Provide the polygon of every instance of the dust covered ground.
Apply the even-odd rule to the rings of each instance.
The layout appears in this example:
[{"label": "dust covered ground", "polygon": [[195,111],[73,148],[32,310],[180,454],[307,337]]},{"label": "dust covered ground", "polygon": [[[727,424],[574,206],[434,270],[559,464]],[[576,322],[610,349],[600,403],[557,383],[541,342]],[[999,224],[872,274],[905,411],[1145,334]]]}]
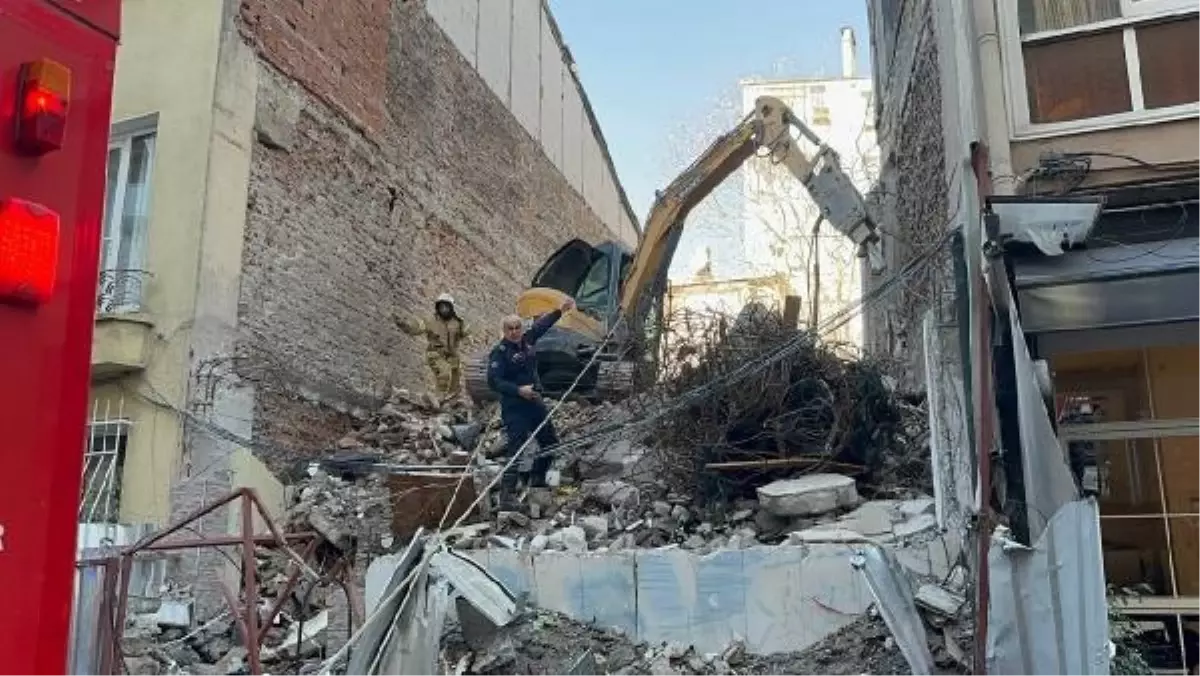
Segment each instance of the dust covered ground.
[{"label": "dust covered ground", "polygon": [[[910,674],[908,665],[881,618],[869,615],[862,617],[803,651],[762,656],[748,655],[742,644],[736,642],[718,652],[704,652],[691,646],[636,642],[616,631],[581,623],[551,612],[537,611],[528,614],[504,630],[480,650],[472,651],[457,628],[452,628],[443,641],[443,657],[445,672],[452,673],[459,664],[469,674],[840,674]],[[966,674],[947,660],[939,660],[938,674]]]}]

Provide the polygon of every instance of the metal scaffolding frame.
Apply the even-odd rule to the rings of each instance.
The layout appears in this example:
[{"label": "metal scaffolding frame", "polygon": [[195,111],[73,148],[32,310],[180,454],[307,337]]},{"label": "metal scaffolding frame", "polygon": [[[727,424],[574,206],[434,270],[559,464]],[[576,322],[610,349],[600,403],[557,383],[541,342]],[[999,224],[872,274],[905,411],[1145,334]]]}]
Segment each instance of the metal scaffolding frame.
[{"label": "metal scaffolding frame", "polygon": [[[213,502],[196,510],[168,527],[146,536],[110,556],[77,561],[77,567],[99,566],[104,569],[104,587],[99,612],[99,626],[96,658],[97,674],[124,674],[120,663],[122,630],[126,622],[131,574],[135,556],[144,553],[241,545],[242,590],[240,607],[237,592],[224,583],[221,587],[243,640],[251,674],[262,674],[260,651],[265,632],[263,628],[271,625],[303,575],[322,580],[308,564],[322,539],[318,534],[311,532],[285,534],[278,528],[253,488],[240,488]],[[270,606],[265,617],[260,617],[255,546],[281,549],[289,555],[288,577],[278,596]],[[203,536],[183,539],[170,537],[182,530],[194,530],[192,525],[221,507],[241,502],[241,532],[235,535]],[[256,511],[269,531],[270,535],[254,535],[254,512]],[[290,543],[303,544],[300,554],[291,548]]]}]

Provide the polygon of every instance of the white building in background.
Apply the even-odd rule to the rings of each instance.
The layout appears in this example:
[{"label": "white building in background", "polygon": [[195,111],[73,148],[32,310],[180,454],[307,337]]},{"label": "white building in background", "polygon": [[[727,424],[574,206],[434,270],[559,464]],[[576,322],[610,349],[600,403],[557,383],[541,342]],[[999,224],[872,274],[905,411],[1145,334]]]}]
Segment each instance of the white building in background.
[{"label": "white building in background", "polygon": [[[801,325],[809,323],[817,299],[817,326],[827,325],[830,319],[862,295],[861,262],[852,243],[827,224],[822,224],[815,238],[812,232],[820,212],[801,184],[784,169],[766,159],[752,158],[745,166],[743,192],[745,213],[744,256],[753,275],[787,274],[792,290],[801,297]],[[872,81],[869,75],[859,77],[855,63],[856,44],[852,28],[842,28],[842,76],[833,78],[770,80],[753,79],[741,81],[743,111],[750,112],[757,97],[767,95],[781,99],[829,146],[839,153],[844,168],[865,195],[878,173],[879,155],[875,132]],[[862,346],[862,320],[858,315],[829,334],[832,339]],[[811,152],[816,149],[803,139],[800,146]]]}]

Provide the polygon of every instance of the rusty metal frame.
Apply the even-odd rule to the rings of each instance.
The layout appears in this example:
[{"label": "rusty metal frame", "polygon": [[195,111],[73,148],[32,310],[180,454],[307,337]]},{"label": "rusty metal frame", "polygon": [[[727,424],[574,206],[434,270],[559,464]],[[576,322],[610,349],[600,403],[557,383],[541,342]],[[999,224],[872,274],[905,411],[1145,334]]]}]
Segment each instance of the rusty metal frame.
[{"label": "rusty metal frame", "polygon": [[[244,487],[194,511],[166,528],[146,536],[109,557],[87,559],[77,562],[77,567],[102,566],[105,570],[103,597],[101,601],[97,660],[98,674],[122,674],[120,643],[127,614],[130,578],[135,556],[141,553],[241,545],[242,601],[240,608],[236,592],[223,584],[222,590],[242,636],[251,674],[262,674],[260,650],[265,633],[262,628],[271,625],[307,568],[305,562],[313,556],[321,539],[319,535],[311,532],[283,535],[253,488]],[[293,554],[288,564],[289,578],[264,619],[259,617],[255,546],[287,548],[289,542],[305,543],[302,555]],[[200,536],[184,539],[174,539],[170,537],[222,507],[240,501],[241,511],[241,534],[234,536]],[[257,537],[254,533],[254,511],[258,512],[271,534]]]}]

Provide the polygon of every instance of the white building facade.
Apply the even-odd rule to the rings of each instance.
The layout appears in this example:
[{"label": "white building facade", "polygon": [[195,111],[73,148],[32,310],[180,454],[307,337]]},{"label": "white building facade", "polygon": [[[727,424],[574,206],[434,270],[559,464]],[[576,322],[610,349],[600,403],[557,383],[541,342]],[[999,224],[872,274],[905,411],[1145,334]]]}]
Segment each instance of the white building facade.
[{"label": "white building facade", "polygon": [[[832,340],[862,347],[862,319],[858,315],[844,322],[837,316],[862,294],[862,263],[853,244],[825,222],[816,227],[820,211],[800,183],[783,168],[764,158],[751,158],[743,173],[743,203],[745,211],[744,258],[752,275],[787,274],[793,293],[800,295],[802,325],[815,325]],[[852,29],[842,28],[842,74],[835,78],[772,80],[746,80],[741,82],[743,111],[750,112],[757,97],[766,95],[781,99],[829,146],[841,156],[843,166],[861,192],[866,195],[878,175],[879,152],[876,140],[872,81],[869,75],[859,77],[855,60],[856,44]],[[810,153],[816,148],[801,138],[800,146]]]}]

